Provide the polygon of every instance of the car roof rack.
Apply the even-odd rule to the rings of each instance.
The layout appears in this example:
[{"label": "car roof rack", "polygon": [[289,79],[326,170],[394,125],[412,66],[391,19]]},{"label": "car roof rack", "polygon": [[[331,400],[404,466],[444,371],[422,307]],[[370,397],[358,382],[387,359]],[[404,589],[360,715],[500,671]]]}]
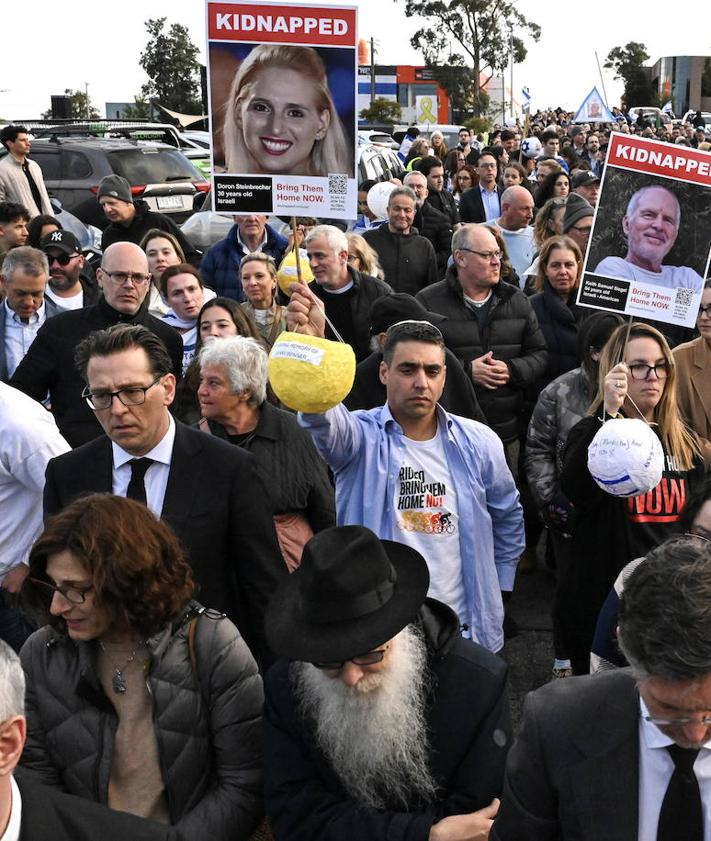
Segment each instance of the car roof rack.
[{"label": "car roof rack", "polygon": [[28,125],[28,129],[36,139],[48,138],[56,142],[62,137],[71,136],[78,136],[115,139],[126,139],[135,143],[141,141],[160,142],[177,148],[181,148],[180,138],[176,129],[173,125],[164,123],[152,123],[137,121],[115,120],[98,120],[75,121],[64,123],[47,124],[47,123]]}]

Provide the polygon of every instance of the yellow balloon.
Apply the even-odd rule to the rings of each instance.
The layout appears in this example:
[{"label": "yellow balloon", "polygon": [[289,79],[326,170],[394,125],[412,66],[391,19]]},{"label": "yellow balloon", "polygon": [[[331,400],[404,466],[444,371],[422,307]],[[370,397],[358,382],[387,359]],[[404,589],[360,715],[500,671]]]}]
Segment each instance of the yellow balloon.
[{"label": "yellow balloon", "polygon": [[[293,283],[298,282],[298,277],[296,263],[296,251],[291,251],[285,256],[280,265],[277,274],[277,281],[280,288],[287,296],[290,296],[290,287]],[[308,259],[304,257],[300,257],[301,277],[302,282],[308,284],[314,281],[314,277]]]},{"label": "yellow balloon", "polygon": [[276,340],[269,355],[268,370],[269,381],[276,395],[283,404],[294,410],[309,413],[321,413],[339,404],[351,390],[354,381],[356,362],[352,348],[347,344],[291,332],[284,332]]}]

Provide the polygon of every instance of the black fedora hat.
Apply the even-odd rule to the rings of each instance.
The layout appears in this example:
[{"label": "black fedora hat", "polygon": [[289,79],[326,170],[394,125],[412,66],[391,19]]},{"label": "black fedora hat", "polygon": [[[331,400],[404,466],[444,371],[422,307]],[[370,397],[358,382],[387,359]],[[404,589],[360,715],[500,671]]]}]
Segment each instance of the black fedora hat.
[{"label": "black fedora hat", "polygon": [[429,585],[429,573],[425,560],[416,550],[399,543],[380,539],[368,528],[353,525],[329,528],[311,538],[304,549],[301,565],[275,592],[266,610],[265,623],[267,642],[275,653],[297,660],[312,662],[327,662],[343,660],[372,650],[394,636],[413,620],[425,599]]}]

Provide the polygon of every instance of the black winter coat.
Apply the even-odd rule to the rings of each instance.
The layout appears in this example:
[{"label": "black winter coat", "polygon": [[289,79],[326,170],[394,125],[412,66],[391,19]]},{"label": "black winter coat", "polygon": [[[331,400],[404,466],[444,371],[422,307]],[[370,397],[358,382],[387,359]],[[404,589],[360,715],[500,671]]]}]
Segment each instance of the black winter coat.
[{"label": "black winter coat", "polygon": [[[354,270],[350,266],[346,268],[354,286],[354,294],[349,298],[350,303],[353,331],[355,339],[353,348],[358,362],[370,355],[370,309],[373,302],[383,296],[392,294],[393,290],[389,284],[379,279]],[[326,315],[329,315],[329,295],[323,291],[319,284],[314,283],[310,286],[314,294],[326,303]],[[327,325],[326,330],[326,338],[335,340],[335,336]]]},{"label": "black winter coat", "polygon": [[459,635],[459,623],[453,611],[442,603],[427,598],[419,616],[428,648],[428,665],[432,676],[425,708],[430,747],[429,766],[438,785],[436,802],[430,805],[414,802],[411,809],[375,809],[357,805],[344,790],[335,772],[316,745],[313,722],[302,717],[297,711],[289,661],[282,659],[268,672],[265,682],[265,791],[267,812],[276,841],[427,841],[432,824],[444,817],[479,810],[500,794],[511,730],[506,692],[506,665],[500,658]]},{"label": "black winter coat", "polygon": [[116,223],[110,223],[103,232],[101,245],[103,251],[116,242],[131,242],[139,245],[146,233],[153,228],[172,234],[178,241],[187,261],[197,267],[200,265],[201,253],[192,245],[172,219],[165,215],[151,210],[145,200],[138,200],[133,202],[137,212],[130,224],[126,226]]},{"label": "black winter coat", "polygon": [[[479,405],[471,379],[465,373],[458,359],[449,349],[445,349],[445,360],[447,368],[444,390],[438,402],[448,413],[472,419],[486,424],[486,419]],[[383,358],[381,352],[374,352],[357,366],[353,388],[343,402],[350,411],[358,409],[369,409],[384,405],[387,399],[386,389],[379,376],[380,364]]]},{"label": "black winter coat", "polygon": [[93,331],[105,329],[118,323],[140,324],[158,336],[165,344],[173,364],[173,372],[178,380],[182,376],[183,342],[176,330],[148,313],[146,300],[134,317],[115,311],[102,296],[94,305],[77,310],[61,313],[43,324],[29,350],[11,378],[11,385],[38,401],[43,401],[49,391],[52,412],[61,433],[73,448],[77,447],[101,435],[103,431],[94,413],[81,396],[85,383],[73,364],[76,345]]},{"label": "black winter coat", "polygon": [[452,225],[447,215],[439,211],[426,202],[417,211],[414,223],[421,236],[429,240],[434,249],[437,263],[437,279],[443,278],[446,272],[448,260],[451,255],[451,244],[453,232]]},{"label": "black winter coat", "polygon": [[545,372],[537,385],[538,392],[559,376],[575,368],[580,364],[577,347],[578,329],[590,311],[573,304],[578,292],[572,292],[568,304],[564,303],[545,280],[544,290],[529,298],[544,336],[548,349],[548,361]]},{"label": "black winter coat", "polygon": [[447,216],[452,226],[456,225],[460,223],[460,216],[456,201],[450,191],[444,189],[438,192],[430,189],[426,202],[431,205],[434,209],[438,210]]},{"label": "black winter coat", "polygon": [[431,242],[412,228],[410,234],[406,235],[391,232],[386,223],[363,233],[363,237],[377,253],[384,272],[385,280],[395,291],[416,295],[418,291],[438,280],[437,258]]},{"label": "black winter coat", "polygon": [[[263,690],[255,662],[235,626],[225,617],[210,613],[198,617],[193,649],[198,673],[194,674],[188,647],[188,622],[195,604],[171,627],[146,641],[151,655],[147,679],[153,700],[154,724],[171,823],[185,841],[202,838],[218,841],[247,840],[263,815],[260,724]],[[75,642],[48,626],[31,635],[20,653],[27,679],[26,712],[29,733],[21,761],[43,784],[60,788],[91,801],[107,804],[113,739],[117,723],[116,712],[97,678],[95,666],[95,642]]]},{"label": "black winter coat", "polygon": [[510,379],[506,385],[491,390],[475,385],[476,394],[489,426],[494,429],[505,444],[517,438],[518,432],[518,415],[523,405],[525,389],[535,383],[545,370],[548,356],[544,337],[528,298],[518,288],[501,281],[492,288],[493,295],[484,329],[480,329],[477,317],[464,301],[463,292],[454,267],[450,267],[444,280],[420,292],[416,297],[428,310],[446,316],[447,320],[439,325],[447,346],[458,358],[466,371],[471,372],[471,362],[491,350],[495,359],[505,361],[509,367]]}]

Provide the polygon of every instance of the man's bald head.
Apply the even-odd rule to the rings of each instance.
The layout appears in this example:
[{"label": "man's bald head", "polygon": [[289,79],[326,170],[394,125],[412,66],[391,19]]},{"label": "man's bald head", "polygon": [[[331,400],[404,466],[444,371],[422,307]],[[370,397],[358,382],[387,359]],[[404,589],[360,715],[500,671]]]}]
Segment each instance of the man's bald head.
[{"label": "man's bald head", "polygon": [[512,231],[520,230],[528,226],[532,222],[534,204],[532,194],[524,187],[516,185],[506,188],[501,197],[501,215],[499,221],[502,228]]},{"label": "man's bald head", "polygon": [[472,296],[486,291],[499,282],[501,256],[498,243],[490,228],[483,224],[467,224],[462,226],[455,232],[452,242],[452,251],[459,279],[465,294]]},{"label": "man's bald head", "polygon": [[150,278],[147,257],[140,247],[131,242],[118,242],[109,246],[104,253],[101,266],[97,273],[97,279],[102,290],[106,301],[113,309],[124,314],[133,315],[138,311],[148,291]]}]

